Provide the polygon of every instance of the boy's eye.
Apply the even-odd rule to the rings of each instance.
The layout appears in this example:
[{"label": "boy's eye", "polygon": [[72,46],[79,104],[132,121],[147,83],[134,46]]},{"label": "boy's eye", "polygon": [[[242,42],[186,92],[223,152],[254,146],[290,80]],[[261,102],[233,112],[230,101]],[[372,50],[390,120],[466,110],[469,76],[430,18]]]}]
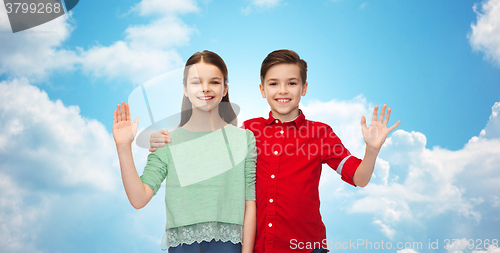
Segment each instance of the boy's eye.
[{"label": "boy's eye", "polygon": [[295,82],[291,82],[288,84],[292,85],[296,85],[296,83]]},{"label": "boy's eye", "polygon": [[212,81],[211,84],[219,84],[219,82],[217,81]]},{"label": "boy's eye", "polygon": [[268,84],[271,86],[277,85],[277,83],[273,82]]}]

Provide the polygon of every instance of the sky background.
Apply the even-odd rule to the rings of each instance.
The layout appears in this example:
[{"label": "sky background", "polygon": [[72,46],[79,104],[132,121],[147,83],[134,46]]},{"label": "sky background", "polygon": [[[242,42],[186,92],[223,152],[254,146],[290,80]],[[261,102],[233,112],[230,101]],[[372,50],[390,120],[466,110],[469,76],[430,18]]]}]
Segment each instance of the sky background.
[{"label": "sky background", "polygon": [[[308,91],[300,105],[308,119],[329,123],[352,153],[361,158],[365,152],[359,123],[362,115],[369,116],[375,105],[387,103],[392,109],[391,122],[402,121],[401,125],[390,135],[379,156],[372,181],[366,188],[355,188],[344,183],[332,169],[324,167],[320,188],[322,204],[321,210],[330,245],[335,252],[335,243],[354,241],[393,243],[391,252],[460,252],[487,251],[485,246],[500,238],[500,115],[500,0],[470,1],[323,0],[319,1],[256,0],[236,1],[127,0],[117,1],[81,1],[70,13],[40,26],[13,34],[2,0],[0,17],[0,252],[160,252],[159,246],[165,223],[165,210],[162,190],[144,209],[136,210],[129,204],[122,186],[117,156],[111,132],[113,110],[136,89],[149,80],[182,67],[192,53],[206,49],[218,53],[228,65],[231,101],[241,106],[239,121],[267,115],[269,107],[258,91],[260,64],[267,54],[277,49],[292,49],[308,62]],[[178,99],[182,84],[169,83],[172,92],[149,97],[154,101]],[[463,239],[470,241],[465,250],[445,250],[446,239]],[[145,164],[148,152],[134,145],[134,157],[140,174]],[[422,248],[397,249],[397,242],[422,242]],[[180,105],[170,108],[152,108],[170,115],[180,111]],[[148,127],[150,122],[140,117],[140,128]],[[438,250],[429,250],[429,243],[438,241]],[[373,251],[363,245],[357,249]]]}]

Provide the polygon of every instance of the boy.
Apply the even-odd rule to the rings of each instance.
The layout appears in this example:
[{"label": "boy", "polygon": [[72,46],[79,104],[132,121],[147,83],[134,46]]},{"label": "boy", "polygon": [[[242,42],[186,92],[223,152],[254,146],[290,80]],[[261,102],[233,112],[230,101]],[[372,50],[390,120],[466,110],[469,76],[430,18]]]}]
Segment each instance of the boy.
[{"label": "boy", "polygon": [[[308,84],[306,80],[307,74],[307,63],[292,50],[278,50],[269,54],[262,62],[260,92],[272,108],[268,118],[256,118],[245,121],[242,127],[252,131],[255,135],[258,155],[257,160],[256,181],[257,229],[255,241],[254,252],[310,252],[314,248],[326,248],[326,230],[319,211],[320,204],[318,187],[323,162],[332,168],[350,185],[365,187],[371,178],[378,153],[388,134],[399,125],[400,121],[387,129],[390,112],[390,107],[385,117],[386,105],[384,105],[380,117],[377,121],[378,106],[375,107],[370,128],[367,128],[365,116],[361,118],[362,132],[367,147],[363,161],[352,156],[329,126],[323,123],[306,120],[305,116],[298,107],[301,97],[306,95]],[[164,131],[152,135],[152,142],[158,137],[169,143],[169,137],[162,137]],[[152,147],[161,146],[153,142]]]}]

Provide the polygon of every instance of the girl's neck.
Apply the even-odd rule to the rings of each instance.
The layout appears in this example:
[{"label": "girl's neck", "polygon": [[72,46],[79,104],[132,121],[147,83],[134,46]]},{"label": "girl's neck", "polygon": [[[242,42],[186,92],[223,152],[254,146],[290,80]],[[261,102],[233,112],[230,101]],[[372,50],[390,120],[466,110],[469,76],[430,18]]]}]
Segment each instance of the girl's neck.
[{"label": "girl's neck", "polygon": [[212,131],[217,130],[223,128],[228,124],[221,118],[218,111],[218,106],[210,111],[205,111],[193,108],[191,117],[188,122],[181,127],[189,131],[197,132],[198,131]]}]

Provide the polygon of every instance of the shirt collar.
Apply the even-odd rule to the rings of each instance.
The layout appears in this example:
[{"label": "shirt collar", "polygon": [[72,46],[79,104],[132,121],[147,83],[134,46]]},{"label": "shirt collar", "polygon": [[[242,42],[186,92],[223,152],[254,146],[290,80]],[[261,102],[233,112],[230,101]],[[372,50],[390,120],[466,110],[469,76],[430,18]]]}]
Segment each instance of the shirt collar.
[{"label": "shirt collar", "polygon": [[[293,122],[297,128],[299,128],[305,120],[305,116],[303,112],[299,108],[299,115],[294,119],[290,121],[284,122],[280,122],[282,123],[286,123]],[[272,111],[269,112],[269,118],[264,122],[268,125],[272,124],[276,120],[280,121],[277,119],[272,115]]]}]

